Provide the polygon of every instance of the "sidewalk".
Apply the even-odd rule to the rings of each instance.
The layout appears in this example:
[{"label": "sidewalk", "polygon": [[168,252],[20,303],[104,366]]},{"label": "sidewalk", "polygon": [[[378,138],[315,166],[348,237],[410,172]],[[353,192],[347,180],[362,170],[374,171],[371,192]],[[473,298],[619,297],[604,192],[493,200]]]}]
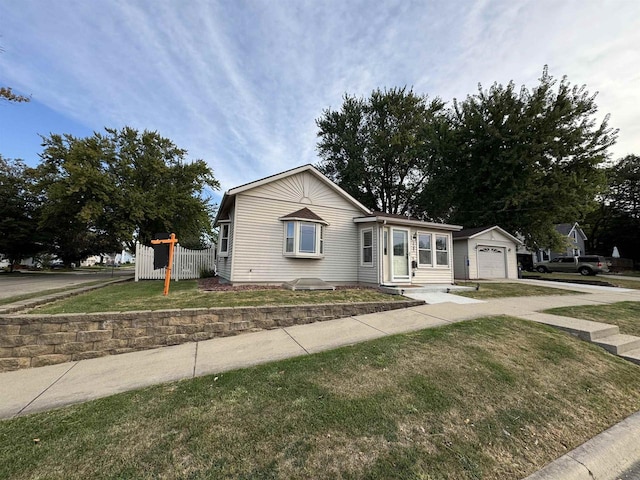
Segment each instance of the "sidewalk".
[{"label": "sidewalk", "polygon": [[[0,418],[10,418],[82,402],[156,384],[222,372],[291,357],[305,355],[390,335],[424,329],[490,315],[508,315],[533,321],[540,310],[562,306],[606,304],[622,301],[640,301],[640,290],[631,290],[561,284],[555,288],[579,290],[582,294],[533,297],[501,298],[485,302],[460,304],[440,303],[290,327],[263,331],[156,349],[29,369],[0,373]],[[596,437],[581,447],[583,452],[603,458],[618,458],[640,460],[640,452],[621,448],[625,445],[635,445],[640,438],[640,418],[636,414],[632,423],[627,419],[615,430],[622,432],[623,439],[612,440],[611,434]],[[546,467],[532,478],[541,479],[564,478],[587,479],[591,478],[588,468],[576,468],[575,459],[565,456]],[[618,462],[618,472],[632,465]],[[535,283],[532,279],[522,283]]]},{"label": "sidewalk", "polygon": [[[584,292],[578,295],[564,295],[537,297],[502,298],[480,303],[439,303],[411,308],[245,334],[180,345],[29,369],[0,373],[0,419],[37,412],[94,399],[151,385],[231,370],[291,357],[308,354],[374,339],[383,336],[429,328],[488,315],[509,315],[530,320],[537,311],[553,307],[603,304],[621,301],[640,301],[640,290],[615,289],[604,287],[577,287],[567,284],[556,285],[560,289],[572,288]],[[536,283],[532,279],[522,283]]]}]

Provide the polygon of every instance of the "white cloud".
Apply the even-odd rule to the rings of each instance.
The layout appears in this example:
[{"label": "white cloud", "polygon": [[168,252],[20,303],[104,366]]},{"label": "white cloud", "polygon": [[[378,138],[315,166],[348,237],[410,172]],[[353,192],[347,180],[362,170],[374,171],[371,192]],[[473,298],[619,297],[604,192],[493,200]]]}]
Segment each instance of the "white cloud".
[{"label": "white cloud", "polygon": [[224,189],[304,163],[315,162],[316,119],[324,108],[340,108],[343,93],[367,96],[376,87],[413,86],[416,91],[449,100],[475,92],[478,81],[487,86],[494,82],[535,85],[545,63],[556,78],[567,74],[571,83],[586,84],[591,92],[599,90],[600,113],[612,113],[611,125],[622,128],[615,156],[640,151],[640,117],[635,105],[640,103],[637,67],[640,62],[640,34],[636,26],[640,5],[631,1],[485,1],[481,2],[411,1],[360,2],[279,0],[230,2],[125,0],[105,2],[25,0],[2,5],[4,54],[0,56],[6,83],[33,95],[38,101],[92,128],[131,126],[159,131],[195,157],[210,161]]}]

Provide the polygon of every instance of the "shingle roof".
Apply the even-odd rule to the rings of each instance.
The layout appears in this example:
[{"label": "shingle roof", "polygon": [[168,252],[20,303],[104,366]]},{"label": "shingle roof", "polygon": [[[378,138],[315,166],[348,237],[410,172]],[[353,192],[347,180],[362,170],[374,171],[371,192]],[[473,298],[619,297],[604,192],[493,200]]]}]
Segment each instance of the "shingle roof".
[{"label": "shingle roof", "polygon": [[327,222],[320,217],[309,209],[305,207],[297,211],[291,213],[280,218],[280,220],[291,219],[305,219],[310,220],[327,223]]},{"label": "shingle roof", "polygon": [[555,229],[561,234],[566,236],[570,233],[573,228],[574,224],[570,223],[562,223],[564,224],[559,224],[555,225]]},{"label": "shingle roof", "polygon": [[453,238],[465,238],[470,237],[476,234],[492,228],[493,227],[488,227],[484,226],[486,227],[477,227],[464,229],[453,233]]}]

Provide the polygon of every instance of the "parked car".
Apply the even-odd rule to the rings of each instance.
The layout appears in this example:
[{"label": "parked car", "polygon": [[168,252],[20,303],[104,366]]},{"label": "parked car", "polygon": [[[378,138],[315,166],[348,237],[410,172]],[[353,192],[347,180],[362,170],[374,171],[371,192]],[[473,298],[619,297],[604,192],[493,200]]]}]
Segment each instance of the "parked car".
[{"label": "parked car", "polygon": [[598,273],[605,273],[609,272],[607,261],[603,256],[592,255],[574,257],[568,256],[561,256],[554,259],[549,262],[538,262],[534,263],[534,269],[541,273],[557,272],[570,273],[579,273],[582,275],[595,275]]}]

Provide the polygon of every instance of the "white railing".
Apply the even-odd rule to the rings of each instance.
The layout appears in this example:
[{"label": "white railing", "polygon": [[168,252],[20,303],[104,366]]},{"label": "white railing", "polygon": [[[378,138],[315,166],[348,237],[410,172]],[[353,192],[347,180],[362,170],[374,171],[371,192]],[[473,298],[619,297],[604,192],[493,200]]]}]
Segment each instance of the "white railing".
[{"label": "white railing", "polygon": [[[202,270],[215,270],[215,245],[207,249],[199,250],[190,250],[176,245],[174,252],[174,260],[171,277],[173,281],[199,278]],[[164,279],[166,274],[166,268],[154,270],[153,265],[154,254],[153,248],[137,243],[136,248],[135,281],[153,279]]]}]

